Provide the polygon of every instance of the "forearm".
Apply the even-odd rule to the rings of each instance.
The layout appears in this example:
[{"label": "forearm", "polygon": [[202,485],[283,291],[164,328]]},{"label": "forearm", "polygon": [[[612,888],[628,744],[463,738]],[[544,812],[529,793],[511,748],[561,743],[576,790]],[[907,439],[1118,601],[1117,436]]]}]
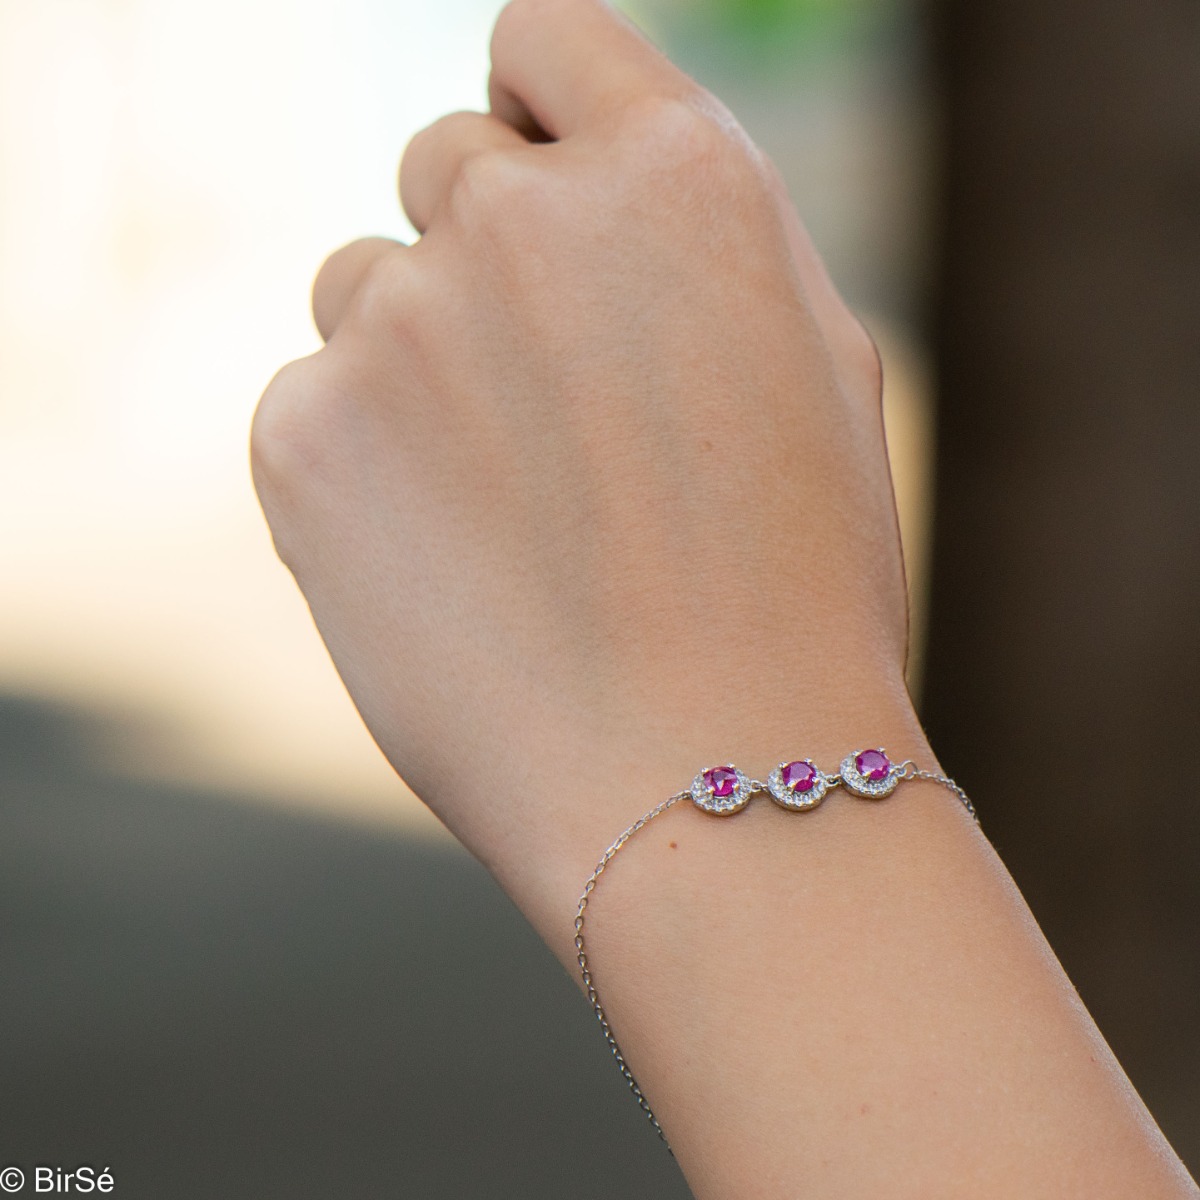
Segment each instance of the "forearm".
[{"label": "forearm", "polygon": [[[683,802],[638,833],[609,865],[587,907],[587,955],[613,1031],[699,1200],[773,1200],[777,1197],[1183,1197],[1197,1193],[1085,1011],[999,858],[952,794],[934,783],[911,780],[883,801],[862,801],[837,790],[812,813],[791,813],[763,799],[730,818],[711,817]],[[813,758],[836,765],[851,738],[814,749]],[[550,940],[578,976],[558,930]],[[912,756],[930,764],[928,750],[915,746]]]}]

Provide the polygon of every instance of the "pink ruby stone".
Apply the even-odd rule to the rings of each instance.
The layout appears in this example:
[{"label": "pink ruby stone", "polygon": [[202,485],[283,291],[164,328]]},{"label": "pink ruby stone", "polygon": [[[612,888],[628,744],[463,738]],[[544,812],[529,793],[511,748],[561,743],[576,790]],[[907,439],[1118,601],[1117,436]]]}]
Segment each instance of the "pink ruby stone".
[{"label": "pink ruby stone", "polygon": [[813,788],[817,776],[815,768],[808,761],[796,761],[786,764],[782,769],[781,774],[783,782],[787,788],[794,792],[808,792]]},{"label": "pink ruby stone", "polygon": [[867,750],[858,754],[855,759],[855,765],[860,775],[871,781],[880,781],[886,778],[891,768],[890,762],[884,753],[879,750]]},{"label": "pink ruby stone", "polygon": [[706,785],[714,797],[727,797],[733,794],[737,784],[737,774],[731,766],[715,767],[705,771],[703,777]]}]

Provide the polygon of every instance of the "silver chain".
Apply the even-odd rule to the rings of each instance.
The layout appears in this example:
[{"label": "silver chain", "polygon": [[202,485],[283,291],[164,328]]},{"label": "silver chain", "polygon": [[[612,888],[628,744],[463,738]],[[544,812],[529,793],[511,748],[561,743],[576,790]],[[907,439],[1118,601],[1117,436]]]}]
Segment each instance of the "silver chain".
[{"label": "silver chain", "polygon": [[679,801],[690,796],[690,792],[682,791],[673,795],[637,820],[620,835],[606,851],[587,881],[579,901],[574,927],[576,932],[574,941],[582,977],[586,992],[621,1073],[627,1081],[637,1102],[668,1149],[673,1154],[660,1125],[628,1066],[613,1034],[593,981],[585,949],[584,932],[585,912],[589,898],[606,866],[632,836],[651,821]]},{"label": "silver chain", "polygon": [[917,768],[911,759],[898,765],[898,770],[902,779],[921,779],[938,783],[953,792],[976,824],[979,824],[979,818],[973,804],[965,792],[953,779],[941,774]]},{"label": "silver chain", "polygon": [[[669,1152],[674,1156],[660,1124],[633,1075],[616,1040],[594,983],[585,948],[584,928],[586,907],[599,878],[610,862],[632,836],[676,803],[691,796],[690,791],[681,791],[663,801],[632,824],[609,846],[586,882],[580,898],[574,923],[577,958],[587,995],[619,1070],[628,1083],[635,1099]],[[911,759],[896,766],[899,780],[921,779],[938,783],[954,793],[975,822],[979,823],[975,808],[965,792],[953,779],[937,773],[917,768]],[[755,779],[750,781],[752,792],[767,791],[767,784]],[[831,788],[843,782],[839,774],[828,777]]]}]

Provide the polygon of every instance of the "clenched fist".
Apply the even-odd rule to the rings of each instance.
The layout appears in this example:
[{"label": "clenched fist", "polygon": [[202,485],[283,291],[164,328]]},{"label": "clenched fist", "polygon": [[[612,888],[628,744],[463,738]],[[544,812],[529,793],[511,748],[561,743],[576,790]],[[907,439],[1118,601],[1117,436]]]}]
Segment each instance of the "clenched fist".
[{"label": "clenched fist", "polygon": [[261,400],[252,435],[254,479],[281,557],[294,574],[353,699],[393,767],[498,879],[557,950],[569,957],[569,919],[580,882],[618,830],[705,765],[733,758],[757,772],[800,750],[833,762],[848,746],[885,739],[894,755],[928,757],[903,684],[907,631],[905,585],[881,418],[879,369],[872,343],[830,285],[774,168],[717,100],[671,64],[601,0],[514,0],[501,13],[492,39],[491,113],[452,113],[413,137],[400,167],[401,202],[421,237],[413,246],[371,238],[338,250],[319,272],[312,307],[326,346],[280,372]]}]

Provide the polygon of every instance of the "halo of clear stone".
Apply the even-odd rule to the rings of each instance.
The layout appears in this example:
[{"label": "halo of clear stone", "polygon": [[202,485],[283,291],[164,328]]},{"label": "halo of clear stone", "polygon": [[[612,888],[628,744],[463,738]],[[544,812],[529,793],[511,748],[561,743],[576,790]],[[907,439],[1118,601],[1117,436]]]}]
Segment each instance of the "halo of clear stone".
[{"label": "halo of clear stone", "polygon": [[809,760],[797,760],[809,762],[816,773],[812,787],[806,792],[792,791],[783,780],[783,769],[788,763],[782,763],[773,769],[767,780],[768,788],[773,798],[784,807],[794,810],[805,810],[813,808],[821,802],[830,787],[830,778]]},{"label": "halo of clear stone", "polygon": [[862,750],[850,752],[842,762],[840,768],[840,776],[844,784],[852,793],[866,798],[879,799],[891,794],[900,780],[900,772],[896,765],[889,760],[888,774],[882,780],[873,780],[859,772],[855,760]]},{"label": "halo of clear stone", "polygon": [[[728,764],[716,764],[733,770],[736,777],[736,786],[729,796],[719,797],[714,795],[704,779],[705,771],[700,772],[693,781],[690,790],[691,797],[697,806],[707,812],[719,815],[728,815],[744,807],[753,794],[750,778],[735,766]],[[711,767],[705,770],[715,769]]]}]

